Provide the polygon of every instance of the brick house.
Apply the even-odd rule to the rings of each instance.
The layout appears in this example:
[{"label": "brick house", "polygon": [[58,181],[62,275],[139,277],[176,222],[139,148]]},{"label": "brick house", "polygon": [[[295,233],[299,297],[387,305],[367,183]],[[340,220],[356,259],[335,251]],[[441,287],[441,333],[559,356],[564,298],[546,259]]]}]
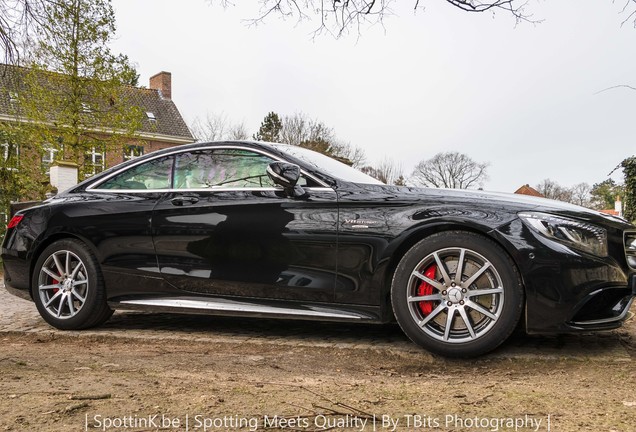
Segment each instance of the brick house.
[{"label": "brick house", "polygon": [[[96,173],[129,159],[157,150],[177,145],[190,143],[195,141],[189,129],[171,97],[171,73],[162,71],[150,78],[149,88],[127,86],[123,88],[129,105],[139,107],[145,115],[142,120],[141,127],[135,132],[136,138],[128,141],[121,149],[106,151],[94,147],[91,152],[85,155],[84,163],[88,168],[88,175]],[[0,122],[26,122],[30,120],[15,115],[14,106],[19,96],[19,85],[16,85],[16,78],[22,68],[0,64]],[[51,164],[56,161],[56,150],[45,146],[42,150],[41,159],[43,174],[48,174],[48,170]],[[0,142],[0,156],[6,159],[9,146],[5,143]]]},{"label": "brick house", "polygon": [[518,188],[514,193],[514,194],[518,194],[531,196],[540,197],[544,198],[544,195],[539,192],[538,191],[527,184]]}]

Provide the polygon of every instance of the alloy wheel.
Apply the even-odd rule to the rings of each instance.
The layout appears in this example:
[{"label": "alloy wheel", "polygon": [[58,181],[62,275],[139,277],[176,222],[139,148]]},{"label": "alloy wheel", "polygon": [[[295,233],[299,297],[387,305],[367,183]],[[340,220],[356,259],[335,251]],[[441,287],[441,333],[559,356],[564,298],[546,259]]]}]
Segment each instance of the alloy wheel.
[{"label": "alloy wheel", "polygon": [[491,330],[501,315],[504,303],[504,288],[501,277],[493,264],[481,254],[466,248],[453,247],[438,250],[429,254],[416,265],[408,279],[407,302],[409,311],[416,324],[430,337],[448,343],[462,343],[479,338]]},{"label": "alloy wheel", "polygon": [[45,260],[40,269],[38,279],[38,293],[43,306],[50,315],[58,319],[68,319],[76,316],[85,304],[89,287],[88,274],[84,262],[74,253],[68,250],[60,250],[53,253]]}]

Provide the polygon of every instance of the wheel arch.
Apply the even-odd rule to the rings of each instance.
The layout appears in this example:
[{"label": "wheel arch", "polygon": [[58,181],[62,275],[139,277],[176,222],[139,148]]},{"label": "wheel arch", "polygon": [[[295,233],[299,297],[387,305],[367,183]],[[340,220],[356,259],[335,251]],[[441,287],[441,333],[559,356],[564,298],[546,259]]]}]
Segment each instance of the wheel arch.
[{"label": "wheel arch", "polygon": [[491,241],[498,246],[508,257],[515,267],[521,281],[524,297],[526,296],[526,287],[523,278],[521,274],[519,265],[507,246],[500,238],[489,234],[490,228],[486,229],[464,223],[446,223],[432,224],[420,227],[409,233],[396,244],[392,250],[386,272],[382,291],[383,305],[387,311],[392,311],[391,304],[391,285],[396,270],[399,263],[406,253],[416,244],[420,241],[430,236],[441,232],[460,231],[472,233],[480,236]]},{"label": "wheel arch", "polygon": [[[32,287],[33,283],[33,275],[34,269],[39,257],[46,248],[57,241],[68,239],[78,240],[85,244],[95,256],[98,256],[98,252],[94,246],[82,236],[68,232],[59,232],[50,235],[40,242],[34,250],[30,258],[29,269],[29,287]],[[29,290],[31,297],[33,296],[31,288]]]},{"label": "wheel arch", "polygon": [[[526,289],[521,277],[518,264],[503,244],[492,238],[496,231],[485,232],[450,225],[449,229],[442,229],[418,242],[402,257],[392,275],[390,298],[394,317],[402,329],[412,341],[430,351],[444,356],[457,357],[473,357],[493,350],[510,337],[513,332],[523,326],[526,300]],[[441,274],[435,269],[433,274],[428,274],[431,268],[445,261],[447,257],[457,262],[456,266],[447,267]],[[465,277],[462,269],[470,267],[462,265],[466,253],[476,261]],[[485,271],[491,275],[484,279],[480,277]],[[463,273],[451,273],[460,267]],[[487,303],[479,304],[482,296]],[[414,268],[424,275],[413,273]],[[420,278],[427,282],[423,287]],[[484,280],[483,287],[477,280]],[[475,310],[478,316],[472,316]]]}]

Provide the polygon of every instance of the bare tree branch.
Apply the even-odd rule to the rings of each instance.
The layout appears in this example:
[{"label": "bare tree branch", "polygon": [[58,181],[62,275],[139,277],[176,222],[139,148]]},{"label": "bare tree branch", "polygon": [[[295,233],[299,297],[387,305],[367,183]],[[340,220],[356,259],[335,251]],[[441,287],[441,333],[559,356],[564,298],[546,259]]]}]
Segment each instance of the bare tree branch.
[{"label": "bare tree branch", "polygon": [[243,123],[232,124],[225,113],[208,113],[203,119],[196,117],[190,126],[191,132],[197,141],[242,140],[248,139],[249,135],[245,126]]},{"label": "bare tree branch", "polygon": [[44,6],[48,3],[52,3],[56,0],[0,0],[0,49],[3,53],[5,63],[16,64],[19,62],[20,58],[21,45],[28,43],[35,32],[36,27],[41,27],[44,18],[45,10]]},{"label": "bare tree branch", "polygon": [[236,123],[230,127],[228,133],[227,138],[231,140],[247,140],[250,136],[244,123]]},{"label": "bare tree branch", "polygon": [[374,166],[365,166],[359,169],[363,172],[379,180],[388,185],[398,185],[403,186],[405,183],[402,165],[389,157],[385,157],[380,163]]},{"label": "bare tree branch", "polygon": [[488,163],[479,163],[473,160],[467,155],[456,152],[449,152],[445,153],[439,153],[432,158],[428,160],[421,161],[415,168],[410,179],[411,182],[417,185],[442,188],[451,188],[466,189],[482,185],[487,178],[487,171]]},{"label": "bare tree branch", "polygon": [[588,207],[590,206],[591,196],[592,187],[587,183],[583,182],[575,185],[570,188],[571,192],[571,202],[577,205]]},{"label": "bare tree branch", "polygon": [[[249,25],[260,25],[273,15],[277,15],[285,19],[295,19],[299,22],[315,20],[319,23],[314,32],[314,36],[326,33],[337,38],[355,29],[360,35],[362,26],[377,24],[383,25],[384,18],[394,14],[391,6],[397,0],[258,0],[259,10],[255,17],[246,20]],[[527,0],[437,0],[444,1],[463,11],[480,13],[500,11],[514,18],[516,23],[525,22],[535,23],[540,21],[534,19],[527,9]],[[224,7],[232,6],[231,2],[227,0],[207,0],[212,4],[217,3]],[[413,11],[424,7],[420,0],[413,0]]]},{"label": "bare tree branch", "polygon": [[354,146],[349,143],[346,143],[337,141],[334,143],[332,143],[332,154],[337,157],[345,160],[350,161],[352,166],[357,168],[362,166],[366,161],[366,155],[363,149],[357,146]]},{"label": "bare tree branch", "polygon": [[551,199],[567,202],[572,202],[572,192],[569,188],[562,186],[555,181],[549,179],[545,179],[534,187],[539,192],[545,197]]},{"label": "bare tree branch", "polygon": [[[636,15],[636,9],[634,9],[628,14],[626,18],[622,21],[621,26],[630,21],[633,21],[633,24],[636,29],[636,20],[633,19]],[[631,3],[632,5],[636,4],[636,0],[627,0],[624,6],[621,11],[621,13],[625,13],[628,9]]]},{"label": "bare tree branch", "polygon": [[593,94],[596,95],[602,93],[609,90],[620,88],[627,88],[632,90],[636,90],[636,87],[635,87],[628,85],[614,85],[616,86],[612,86],[599,91]]}]

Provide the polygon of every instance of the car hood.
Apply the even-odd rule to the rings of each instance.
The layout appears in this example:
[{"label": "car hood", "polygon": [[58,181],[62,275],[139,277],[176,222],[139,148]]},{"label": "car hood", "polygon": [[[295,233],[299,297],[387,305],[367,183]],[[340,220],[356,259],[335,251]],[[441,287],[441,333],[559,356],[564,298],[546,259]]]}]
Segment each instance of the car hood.
[{"label": "car hood", "polygon": [[420,188],[393,186],[358,185],[378,198],[401,201],[405,200],[410,202],[425,205],[429,209],[460,206],[467,209],[487,210],[492,212],[516,214],[523,211],[533,211],[549,213],[568,217],[592,223],[604,225],[610,225],[620,229],[635,228],[624,219],[580,206],[560,201],[524,195],[508,193],[489,192],[478,190],[431,188]]}]

